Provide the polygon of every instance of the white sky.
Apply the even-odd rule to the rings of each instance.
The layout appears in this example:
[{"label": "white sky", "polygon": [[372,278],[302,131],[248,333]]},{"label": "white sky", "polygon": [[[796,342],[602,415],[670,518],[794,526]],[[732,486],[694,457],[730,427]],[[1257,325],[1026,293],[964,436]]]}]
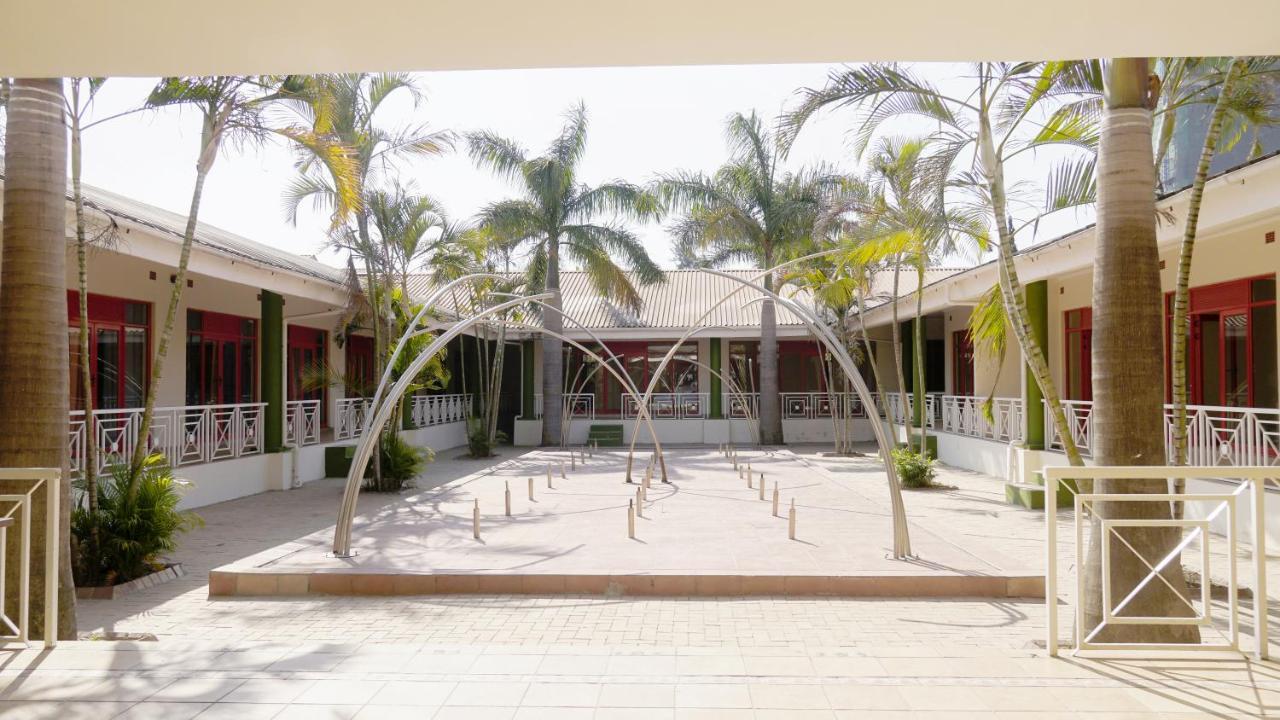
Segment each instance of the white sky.
[{"label": "white sky", "polygon": [[[616,178],[638,183],[677,169],[711,172],[727,158],[722,133],[724,121],[732,112],[753,110],[770,119],[794,102],[796,88],[822,85],[832,65],[776,65],[435,72],[418,75],[428,99],[415,110],[406,94],[385,106],[380,122],[389,127],[413,121],[459,132],[488,128],[539,153],[560,130],[564,110],[581,98],[587,105],[590,127],[582,179],[591,184]],[[107,122],[85,133],[83,181],[183,214],[189,206],[200,125],[196,112],[168,109],[141,113]],[[260,242],[307,255],[322,253],[327,217],[303,212],[296,227],[285,221],[281,191],[295,174],[291,152],[282,142],[257,148],[224,150],[207,181],[200,219]],[[515,188],[474,167],[462,149],[444,157],[419,159],[403,166],[401,179],[442,201],[454,218],[466,218],[488,202],[513,195]],[[788,161],[792,167],[821,160],[851,171],[857,167],[844,132],[855,122],[852,110],[825,114],[806,126]],[[142,104],[155,79],[116,78],[109,81],[96,100],[93,116],[102,117]],[[669,241],[661,225],[635,226],[653,258],[663,267],[673,267]],[[1041,225],[1036,239],[1047,239],[1091,219],[1069,213]],[[1010,169],[1010,176],[1041,182],[1048,167],[1044,161]],[[924,69],[944,86],[956,83],[961,66],[935,65]],[[896,134],[919,133],[929,128],[904,124],[891,130]],[[319,256],[330,264],[343,265],[343,258],[331,252]]]}]

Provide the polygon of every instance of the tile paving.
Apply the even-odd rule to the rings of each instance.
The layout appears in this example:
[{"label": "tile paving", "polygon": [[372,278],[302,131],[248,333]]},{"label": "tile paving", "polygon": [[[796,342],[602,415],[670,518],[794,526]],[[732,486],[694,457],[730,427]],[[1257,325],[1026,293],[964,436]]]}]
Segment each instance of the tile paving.
[{"label": "tile paving", "polygon": [[[1280,714],[1280,665],[1224,654],[1146,660],[1048,658],[1032,644],[1043,635],[1043,603],[1023,600],[538,596],[326,597],[209,599],[208,570],[322,529],[332,521],[332,487],[318,486],[226,503],[202,510],[208,525],[187,538],[178,554],[190,575],[119,600],[80,603],[81,630],[155,633],[158,642],[90,641],[63,644],[49,653],[37,649],[0,651],[0,718],[379,718],[844,718],[1142,718],[1259,717]],[[998,480],[946,469],[943,479],[958,489],[907,495],[911,517],[947,512],[950,532],[986,538],[1014,556],[1038,557],[1039,516],[998,503]],[[473,474],[475,463],[446,457],[436,464],[426,487]],[[833,474],[863,462],[828,459],[809,453],[806,460]],[[375,515],[394,504],[387,498],[365,495],[361,512]]]}]

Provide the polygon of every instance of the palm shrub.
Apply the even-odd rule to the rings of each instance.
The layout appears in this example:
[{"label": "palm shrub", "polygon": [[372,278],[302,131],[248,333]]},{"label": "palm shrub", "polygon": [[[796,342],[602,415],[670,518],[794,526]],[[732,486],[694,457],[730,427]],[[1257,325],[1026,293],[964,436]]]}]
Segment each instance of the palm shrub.
[{"label": "palm shrub", "polygon": [[419,448],[407,442],[397,432],[390,432],[383,436],[380,449],[381,474],[375,476],[367,477],[365,489],[377,492],[398,492],[423,471],[427,463],[435,457],[431,448]]},{"label": "palm shrub", "polygon": [[908,447],[897,447],[891,453],[902,485],[908,488],[922,488],[931,486],[936,475],[934,467],[935,461],[926,454],[916,452]]},{"label": "palm shrub", "polygon": [[[108,478],[95,484],[97,507],[95,512],[83,501],[72,511],[71,530],[78,551],[74,566],[76,584],[80,586],[116,585],[146,575],[162,568],[161,555],[176,549],[178,534],[203,525],[202,519],[193,512],[177,509],[182,497],[181,483],[175,478],[171,467],[159,453],[146,456],[130,493],[131,480],[135,477],[127,464],[114,465]],[[97,542],[91,542],[91,534],[96,526]],[[86,489],[81,480],[81,491]]]}]

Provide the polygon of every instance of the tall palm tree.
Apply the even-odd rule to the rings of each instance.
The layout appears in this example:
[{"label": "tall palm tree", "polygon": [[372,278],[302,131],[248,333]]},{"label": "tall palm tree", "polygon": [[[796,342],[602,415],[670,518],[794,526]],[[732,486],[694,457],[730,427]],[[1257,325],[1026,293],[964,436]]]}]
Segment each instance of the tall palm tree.
[{"label": "tall palm tree", "polygon": [[[870,144],[885,121],[906,116],[922,117],[937,123],[933,167],[940,176],[934,186],[949,191],[944,204],[949,208],[966,201],[983,210],[996,229],[1001,292],[1015,334],[1031,372],[1042,391],[1052,421],[1071,465],[1081,466],[1083,461],[1073,440],[1044,351],[1034,334],[1014,259],[1016,231],[1003,165],[1011,158],[1047,144],[1068,144],[1092,149],[1096,142],[1086,123],[1035,126],[1027,120],[1046,102],[1069,103],[1073,87],[1064,80],[1090,87],[1099,83],[1086,72],[1090,66],[1076,63],[1053,86],[1045,81],[1059,69],[1059,63],[975,63],[969,93],[947,94],[911,70],[895,64],[868,64],[833,71],[825,87],[800,90],[800,103],[783,120],[786,141],[791,142],[812,116],[825,109],[852,107],[860,111],[855,133],[859,155]],[[1092,159],[1062,165],[1051,178],[1048,189],[1050,209],[1056,210],[1092,202],[1092,183],[1079,178],[1092,176]],[[1023,228],[1037,221],[1039,216],[1025,221]]]},{"label": "tall palm tree", "polygon": [[[263,140],[272,133],[264,114],[270,105],[288,96],[300,87],[298,78],[271,76],[209,76],[205,77],[166,77],[157,84],[148,97],[147,106],[153,108],[178,106],[195,108],[201,118],[201,129],[192,194],[178,262],[165,317],[151,362],[151,373],[136,437],[137,441],[130,461],[131,479],[128,491],[131,497],[136,492],[146,458],[153,448],[148,440],[164,365],[185,286],[191,249],[197,228],[204,184],[224,144],[250,143]],[[307,147],[336,167],[346,167],[347,157],[342,148],[303,132],[282,129],[282,134]],[[355,200],[345,186],[339,193],[343,207],[349,207]]]},{"label": "tall palm tree", "polygon": [[[556,333],[563,332],[560,291],[561,254],[582,267],[594,288],[603,296],[636,311],[642,303],[630,276],[645,285],[662,281],[663,272],[652,262],[636,234],[616,222],[619,217],[642,220],[660,217],[658,200],[642,188],[618,180],[591,187],[579,179],[579,168],[586,146],[588,124],[585,106],[580,103],[567,110],[564,127],[541,156],[531,156],[519,144],[489,132],[473,132],[467,138],[470,155],[477,164],[517,184],[522,197],[490,203],[480,212],[480,224],[515,247],[529,247],[530,257],[526,273],[528,287],[554,293],[542,317],[546,328]],[[543,444],[559,445],[562,431],[563,355],[561,340],[547,335],[542,341],[543,373]],[[616,255],[626,260],[632,276],[613,260]]]},{"label": "tall palm tree", "polygon": [[[701,261],[711,265],[746,261],[766,270],[787,259],[801,256],[814,243],[814,228],[826,196],[838,186],[840,179],[822,167],[803,168],[795,172],[783,171],[781,151],[773,135],[754,111],[749,114],[736,113],[727,119],[725,133],[732,157],[711,176],[690,172],[679,172],[661,177],[655,187],[668,210],[683,214],[671,228],[677,257],[701,256]],[[783,443],[779,401],[778,354],[775,302],[767,298],[761,304],[760,377],[760,441],[765,444]],[[772,291],[777,279],[770,274],[764,278],[764,286]]]},{"label": "tall palm tree", "polygon": [[[1106,64],[1106,91],[1098,154],[1097,244],[1093,269],[1093,342],[1092,355],[1094,460],[1099,466],[1160,465],[1165,463],[1163,389],[1157,381],[1163,370],[1162,300],[1156,239],[1155,172],[1152,156],[1152,109],[1147,58],[1113,60]],[[1104,538],[1100,521],[1104,518],[1167,520],[1171,515],[1168,502],[1103,502],[1094,504],[1091,539],[1085,566],[1084,626],[1077,631],[1100,642],[1199,642],[1199,629],[1191,625],[1114,624],[1101,627],[1103,601],[1115,608],[1127,599],[1121,615],[1174,617],[1192,615],[1181,562],[1159,563],[1176,548],[1183,534],[1178,527],[1111,528]],[[1163,480],[1095,481],[1098,493],[1164,493],[1167,481]],[[1113,559],[1109,572],[1111,598],[1104,600],[1101,558],[1103,542],[1109,543]],[[1160,569],[1161,582],[1147,582],[1148,563]]]},{"label": "tall palm tree", "polygon": [[[45,541],[46,493],[35,492],[31,516],[30,619],[33,629],[45,626],[43,595],[46,582],[59,584],[58,630],[61,639],[75,639],[75,601],[69,545],[71,492],[67,452],[69,376],[66,330],[65,262],[67,140],[62,79],[13,79],[7,106],[2,258],[0,262],[0,380],[0,449],[0,467],[49,467],[61,469],[58,547],[48,548]],[[10,541],[3,569],[11,574],[5,592],[6,607],[17,608],[20,588],[17,573],[22,564],[20,543]],[[48,552],[58,552],[60,571],[58,578],[45,577],[42,559]],[[3,491],[24,492],[31,490],[26,483],[14,483]]]}]

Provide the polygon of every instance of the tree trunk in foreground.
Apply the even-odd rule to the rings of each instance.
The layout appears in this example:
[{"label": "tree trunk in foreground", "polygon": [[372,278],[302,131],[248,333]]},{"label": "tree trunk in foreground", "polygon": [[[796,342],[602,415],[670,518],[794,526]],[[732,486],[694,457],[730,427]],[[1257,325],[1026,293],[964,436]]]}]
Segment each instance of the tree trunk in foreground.
[{"label": "tree trunk in foreground", "polygon": [[[69,547],[71,494],[67,450],[69,394],[69,365],[66,330],[66,195],[67,143],[62,82],[60,78],[13,80],[7,115],[2,253],[0,263],[0,409],[0,467],[50,467],[62,470],[59,547],[59,578],[45,578],[46,491],[33,492],[31,531],[30,604],[31,637],[39,637],[45,623],[43,598],[46,581],[59,582],[58,630],[60,639],[76,638],[75,598]],[[18,535],[11,531],[7,545],[5,603],[11,614],[16,612],[19,588]],[[2,483],[6,492],[30,490],[30,483]]]},{"label": "tree trunk in foreground", "polygon": [[[1165,461],[1162,370],[1161,291],[1156,240],[1155,179],[1151,145],[1152,116],[1147,104],[1147,59],[1123,59],[1110,62],[1098,158],[1097,247],[1093,269],[1093,342],[1092,363],[1094,459],[1098,465],[1163,465]],[[1180,558],[1168,563],[1161,572],[1164,581],[1149,577],[1147,564],[1158,567],[1183,536],[1179,528],[1119,528],[1109,532],[1111,603],[1115,616],[1183,617],[1194,614],[1186,601],[1186,585]],[[1077,630],[1097,642],[1198,643],[1198,628],[1185,625],[1106,625],[1102,627],[1101,519],[1169,519],[1168,502],[1098,502],[1094,507],[1091,538],[1085,565],[1084,627]],[[1102,493],[1166,493],[1165,479],[1151,480],[1098,480],[1094,491]]]},{"label": "tree trunk in foreground", "polygon": [[[760,441],[762,445],[781,445],[784,441],[781,424],[781,401],[779,393],[778,350],[775,301],[767,297],[761,302],[761,338],[759,348],[760,372],[759,405]],[[771,269],[774,261],[771,252],[765,252],[762,257],[765,269]],[[773,272],[763,278],[763,286],[772,292],[774,284]]]},{"label": "tree trunk in foreground", "polygon": [[[560,446],[563,416],[562,400],[563,388],[563,359],[562,340],[547,333],[542,340],[543,384],[543,409],[542,442],[543,446]],[[557,334],[563,333],[563,318],[559,312],[562,306],[560,290],[558,237],[549,237],[547,251],[546,290],[554,294],[546,303],[548,307],[543,308],[544,327]]]}]

